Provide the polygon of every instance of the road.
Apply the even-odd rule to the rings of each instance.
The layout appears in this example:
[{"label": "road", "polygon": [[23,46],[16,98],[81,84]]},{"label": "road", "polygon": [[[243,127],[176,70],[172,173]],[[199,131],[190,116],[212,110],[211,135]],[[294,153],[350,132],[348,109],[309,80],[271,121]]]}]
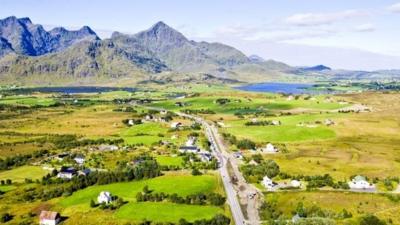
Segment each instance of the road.
[{"label": "road", "polygon": [[[235,158],[227,151],[224,145],[216,127],[206,122],[203,118],[183,113],[175,113],[180,116],[192,119],[199,123],[204,127],[207,137],[211,144],[211,149],[215,157],[219,159],[220,165],[219,171],[222,179],[227,198],[228,203],[231,209],[232,216],[236,225],[248,224],[255,225],[261,224],[258,214],[258,206],[256,197],[252,198],[247,197],[252,193],[256,193],[260,196],[263,196],[257,189],[247,183],[238,168],[238,165]],[[231,175],[228,170],[229,164],[233,170],[233,174],[237,180],[238,188],[235,189]],[[240,198],[243,203],[247,204],[247,221],[243,213],[239,200]]]},{"label": "road", "polygon": [[[258,212],[259,205],[258,202],[258,198],[262,197],[262,193],[253,186],[247,183],[239,170],[239,167],[236,159],[226,149],[216,127],[206,122],[203,118],[179,112],[174,112],[179,116],[194,120],[199,123],[204,127],[207,137],[211,144],[211,150],[215,157],[219,160],[220,166],[218,170],[221,176],[227,197],[227,201],[230,207],[233,219],[236,225],[257,225],[261,224]],[[247,213],[247,220],[245,217],[242,210],[239,199],[240,199],[243,205],[247,205],[246,211]],[[164,109],[152,107],[147,107],[145,108],[160,111],[168,111]],[[235,186],[232,182],[232,175],[236,178]],[[229,173],[228,166],[232,169],[233,174]],[[255,197],[249,198],[249,194],[255,194]]]}]

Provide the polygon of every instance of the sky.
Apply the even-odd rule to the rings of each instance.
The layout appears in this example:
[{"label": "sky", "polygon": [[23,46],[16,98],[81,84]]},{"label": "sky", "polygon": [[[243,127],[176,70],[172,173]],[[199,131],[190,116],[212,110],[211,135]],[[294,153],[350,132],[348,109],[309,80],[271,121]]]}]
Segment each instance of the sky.
[{"label": "sky", "polygon": [[0,19],[13,15],[19,17],[30,17],[33,23],[44,25],[47,30],[59,25],[73,30],[88,24],[102,38],[108,38],[114,30],[126,33],[134,33],[147,29],[156,22],[162,21],[181,32],[190,39],[201,41],[220,42],[234,46],[248,55],[256,54],[266,59],[272,59],[284,62],[294,66],[309,66],[322,64],[339,69],[366,70],[389,69],[400,69],[400,0],[259,0],[148,0],[144,1],[126,0],[33,0],[0,0]]}]

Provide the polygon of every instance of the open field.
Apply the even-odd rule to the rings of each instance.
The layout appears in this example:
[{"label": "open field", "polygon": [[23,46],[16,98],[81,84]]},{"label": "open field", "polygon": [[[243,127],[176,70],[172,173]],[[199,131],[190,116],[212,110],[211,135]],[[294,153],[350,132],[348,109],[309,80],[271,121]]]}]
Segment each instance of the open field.
[{"label": "open field", "polygon": [[118,218],[127,219],[138,221],[149,220],[159,222],[163,222],[167,221],[172,222],[179,222],[180,218],[185,218],[186,220],[191,221],[202,219],[209,219],[218,214],[223,214],[224,212],[223,208],[212,206],[184,205],[180,204],[166,203],[165,202],[159,203],[145,202],[143,203],[129,203],[117,211],[115,216]]},{"label": "open field", "polygon": [[185,196],[198,193],[221,192],[218,176],[213,175],[193,176],[182,173],[173,173],[169,173],[163,176],[147,180],[96,186],[89,187],[61,200],[56,208],[61,208],[64,215],[74,215],[78,212],[88,212],[89,214],[98,211],[98,209],[90,209],[89,204],[91,199],[95,200],[101,191],[108,191],[114,195],[121,197],[130,202],[117,210],[113,216],[119,219],[127,219],[137,221],[141,221],[145,219],[149,219],[153,221],[170,222],[177,222],[181,217],[191,221],[204,218],[210,218],[219,213],[224,213],[223,208],[212,206],[205,206],[178,204],[163,202],[136,202],[136,194],[141,191],[146,184],[153,192],[162,192],[171,194],[176,193],[180,196]]},{"label": "open field", "polygon": [[160,156],[156,156],[156,158],[157,162],[161,165],[174,166],[182,166],[183,161],[182,157],[177,157],[179,156],[174,157],[172,156],[168,156],[158,155]]},{"label": "open field", "polygon": [[352,218],[346,219],[338,222],[343,225],[346,220],[349,224],[358,224],[354,221],[360,216],[367,213],[375,214],[381,218],[386,219],[392,218],[393,224],[400,224],[400,219],[396,213],[400,209],[400,205],[398,202],[394,202],[390,200],[385,196],[375,194],[359,193],[346,193],[322,191],[320,192],[290,192],[272,193],[266,194],[266,200],[277,203],[277,209],[290,219],[294,215],[291,213],[295,210],[299,202],[303,203],[306,208],[315,205],[325,210],[328,210],[337,213],[341,213],[345,209],[353,215]]},{"label": "open field", "polygon": [[0,180],[3,180],[10,179],[14,182],[21,183],[19,182],[24,182],[26,178],[34,180],[39,179],[39,180],[44,176],[50,172],[48,171],[47,171],[38,166],[21,166],[23,167],[18,167],[14,169],[0,172]]}]

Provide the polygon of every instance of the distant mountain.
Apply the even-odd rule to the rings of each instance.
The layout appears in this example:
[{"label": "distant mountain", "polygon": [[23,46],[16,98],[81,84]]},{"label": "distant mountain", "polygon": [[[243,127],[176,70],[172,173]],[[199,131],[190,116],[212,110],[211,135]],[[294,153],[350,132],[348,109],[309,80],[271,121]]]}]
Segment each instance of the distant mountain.
[{"label": "distant mountain", "polygon": [[126,35],[118,33],[113,34],[111,39],[121,46],[135,45],[135,50],[140,49],[148,54],[152,54],[166,64],[170,69],[181,72],[203,72],[217,69],[222,66],[227,67],[249,62],[249,60],[243,53],[232,47],[218,43],[197,42],[188,40],[184,35],[162,22],[158,22],[149,29],[138,33],[134,35]]},{"label": "distant mountain", "polygon": [[251,62],[255,63],[259,63],[266,62],[264,61],[266,60],[261,57],[257,55],[251,55],[248,57]]},{"label": "distant mountain", "polygon": [[0,57],[1,57],[14,51],[10,43],[5,39],[1,37],[0,38]]},{"label": "distant mountain", "polygon": [[0,21],[0,83],[7,84],[38,85],[88,85],[92,84],[121,85],[172,82],[206,82],[215,83],[285,81],[305,81],[345,79],[372,79],[396,77],[400,77],[400,71],[378,71],[374,72],[333,70],[323,65],[311,67],[292,67],[284,63],[272,60],[267,60],[255,55],[247,56],[240,51],[230,46],[219,43],[199,42],[187,39],[183,34],[162,22],[157,23],[147,30],[131,35],[114,32],[109,39],[101,40],[91,28],[85,26],[76,31],[70,31],[60,27],[47,31],[40,25],[33,24],[29,18],[9,17]]},{"label": "distant mountain", "polygon": [[[32,56],[38,56],[63,50],[74,44],[84,40],[99,40],[95,32],[86,26],[77,31],[69,31],[63,28],[56,28],[49,32],[44,29],[42,25],[33,24],[29,18],[17,18],[13,16],[0,20],[0,37],[6,40],[10,43],[13,50],[18,54]],[[2,51],[1,51],[0,55],[6,54]]]},{"label": "distant mountain", "polygon": [[317,72],[324,71],[328,71],[332,70],[331,68],[323,65],[316,65],[318,66],[308,67],[304,67],[300,68],[301,70],[306,71]]}]

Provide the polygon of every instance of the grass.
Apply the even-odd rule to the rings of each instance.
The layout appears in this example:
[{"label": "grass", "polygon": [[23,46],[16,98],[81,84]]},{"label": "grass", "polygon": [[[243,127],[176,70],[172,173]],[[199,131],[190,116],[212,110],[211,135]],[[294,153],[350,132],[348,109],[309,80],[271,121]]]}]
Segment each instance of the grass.
[{"label": "grass", "polygon": [[214,206],[209,206],[189,205],[169,203],[165,202],[160,203],[144,202],[139,203],[129,203],[118,210],[115,215],[117,218],[134,220],[135,221],[139,221],[148,220],[156,222],[179,222],[180,218],[185,218],[186,220],[191,221],[202,219],[209,219],[218,214],[222,214],[225,212],[222,208]]},{"label": "grass", "polygon": [[16,187],[12,185],[0,185],[0,191],[6,192],[9,191],[14,190]]},{"label": "grass", "polygon": [[357,218],[357,217],[367,213],[375,214],[381,218],[387,219],[392,218],[394,224],[400,224],[400,219],[396,213],[400,209],[400,205],[398,202],[394,202],[385,196],[376,194],[360,193],[331,192],[327,191],[322,191],[320,192],[292,192],[268,193],[265,197],[267,201],[273,201],[277,203],[277,208],[287,216],[291,218],[293,210],[295,210],[298,203],[302,202],[306,207],[310,207],[316,205],[324,209],[339,213],[344,209],[345,209],[353,214],[353,218]]},{"label": "grass", "polygon": [[176,193],[182,196],[198,193],[207,193],[216,190],[218,185],[218,179],[216,176],[212,175],[194,176],[181,174],[169,174],[171,175],[166,175],[152,179],[147,180],[112,184],[107,185],[93,186],[80,191],[76,192],[71,196],[64,199],[59,203],[64,207],[69,207],[82,204],[89,206],[90,199],[96,199],[98,195],[101,191],[109,191],[113,194],[124,198],[129,201],[135,200],[136,193],[141,192],[144,186],[148,185],[150,189],[157,192]]},{"label": "grass", "polygon": [[[147,180],[111,184],[107,185],[92,186],[74,193],[71,197],[62,198],[58,204],[56,209],[62,211],[63,215],[72,217],[78,213],[85,213],[92,215],[98,213],[98,209],[92,209],[89,205],[91,199],[95,200],[101,191],[108,191],[114,195],[121,197],[129,202],[110,216],[115,217],[118,221],[125,220],[141,221],[145,219],[161,222],[178,222],[179,219],[184,218],[190,221],[206,218],[210,218],[219,213],[225,213],[222,208],[211,206],[203,206],[178,204],[163,202],[151,203],[153,202],[136,202],[136,194],[142,190],[144,186],[148,185],[149,189],[155,192],[176,193],[181,196],[186,196],[192,194],[199,193],[220,192],[218,176],[214,175],[191,176],[184,173],[175,172],[169,173],[163,176]],[[87,219],[86,216],[83,220]]]},{"label": "grass", "polygon": [[334,131],[323,124],[318,125],[317,127],[297,126],[298,123],[313,122],[318,120],[322,120],[338,116],[331,114],[300,114],[300,115],[277,117],[267,118],[258,120],[279,120],[283,124],[279,126],[247,126],[243,125],[249,120],[238,120],[226,123],[227,127],[224,131],[232,134],[242,139],[245,138],[258,142],[293,142],[334,138],[336,135]]},{"label": "grass", "polygon": [[55,100],[54,100],[50,98],[44,98],[29,96],[10,96],[12,97],[8,97],[0,99],[0,104],[8,104],[17,105],[36,106],[49,106],[55,103]]},{"label": "grass", "polygon": [[128,144],[137,144],[142,143],[146,145],[149,145],[159,141],[163,139],[164,138],[158,135],[166,135],[168,130],[169,129],[165,127],[158,123],[156,123],[150,122],[152,123],[145,123],[137,125],[127,128],[123,131],[121,132],[121,136],[125,141]]},{"label": "grass", "polygon": [[21,183],[19,182],[23,182],[26,178],[34,180],[39,179],[40,179],[44,176],[49,173],[48,171],[44,170],[40,167],[36,166],[22,166],[17,168],[0,172],[0,180],[3,180],[10,179],[14,182]]},{"label": "grass", "polygon": [[177,157],[169,156],[160,155],[156,156],[156,158],[157,162],[161,165],[172,166],[182,166],[183,161],[181,157],[175,156]]}]

